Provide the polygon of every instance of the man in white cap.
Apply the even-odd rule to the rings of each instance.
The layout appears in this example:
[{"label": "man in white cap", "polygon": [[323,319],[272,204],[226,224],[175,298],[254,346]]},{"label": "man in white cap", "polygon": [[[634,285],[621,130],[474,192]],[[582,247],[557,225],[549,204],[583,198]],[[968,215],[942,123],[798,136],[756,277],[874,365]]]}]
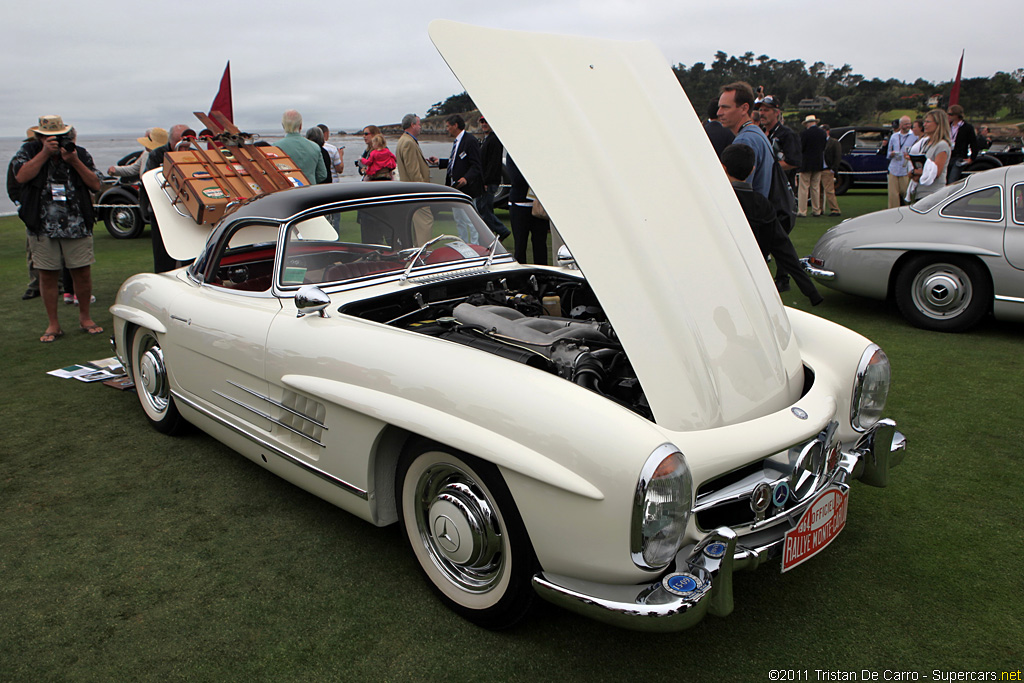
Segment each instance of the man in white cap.
[{"label": "man in white cap", "polygon": [[64,334],[58,319],[58,280],[62,268],[66,266],[70,270],[79,304],[79,322],[81,330],[90,334],[100,334],[104,330],[90,318],[90,303],[92,292],[91,265],[94,261],[92,238],[93,216],[91,191],[99,190],[101,186],[91,155],[68,136],[71,127],[65,125],[60,115],[40,116],[39,125],[31,129],[36,139],[26,142],[15,156],[12,166],[20,194],[19,214],[28,231],[32,259],[40,277],[40,288],[48,318],[48,327],[39,340],[44,343],[51,343]]},{"label": "man in white cap", "polygon": [[143,146],[143,150],[132,163],[119,166],[113,165],[108,168],[107,174],[116,177],[140,177],[145,170],[150,152],[168,143],[168,133],[165,129],[158,127],[147,129],[145,136],[137,138],[138,142]]}]

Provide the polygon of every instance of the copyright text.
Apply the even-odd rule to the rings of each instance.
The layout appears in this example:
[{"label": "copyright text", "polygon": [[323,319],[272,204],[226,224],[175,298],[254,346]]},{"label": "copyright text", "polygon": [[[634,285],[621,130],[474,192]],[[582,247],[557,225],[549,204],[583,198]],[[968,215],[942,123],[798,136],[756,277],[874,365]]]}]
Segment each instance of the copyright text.
[{"label": "copyright text", "polygon": [[1024,681],[1021,670],[1011,671],[957,671],[936,669],[926,672],[887,669],[881,670],[862,669],[856,670],[796,669],[774,669],[769,671],[769,681],[799,682],[808,681],[985,681]]}]

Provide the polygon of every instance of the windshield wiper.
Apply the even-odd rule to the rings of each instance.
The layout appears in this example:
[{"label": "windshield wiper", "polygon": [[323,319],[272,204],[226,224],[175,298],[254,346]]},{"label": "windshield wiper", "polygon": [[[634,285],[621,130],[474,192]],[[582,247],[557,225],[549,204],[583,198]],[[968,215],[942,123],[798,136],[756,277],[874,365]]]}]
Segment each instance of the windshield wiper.
[{"label": "windshield wiper", "polygon": [[488,257],[484,265],[484,270],[489,270],[494,259],[496,252],[497,247],[500,242],[500,238],[496,236],[489,248],[489,252]]},{"label": "windshield wiper", "polygon": [[[399,281],[405,282],[410,276],[413,269],[422,256],[425,250],[430,246],[443,239],[450,239],[464,242],[462,238],[452,235],[443,234],[430,240],[416,250],[405,269]],[[488,255],[485,263],[483,267],[486,270],[490,270],[491,265],[495,257],[497,247],[500,243],[499,238],[495,237],[488,250]]]},{"label": "windshield wiper", "polygon": [[451,239],[460,239],[452,235],[442,234],[432,239],[425,243],[418,249],[410,260],[408,265],[405,269],[400,279],[401,282],[406,281],[410,275],[413,268],[422,255],[426,248],[439,241],[446,238]]}]

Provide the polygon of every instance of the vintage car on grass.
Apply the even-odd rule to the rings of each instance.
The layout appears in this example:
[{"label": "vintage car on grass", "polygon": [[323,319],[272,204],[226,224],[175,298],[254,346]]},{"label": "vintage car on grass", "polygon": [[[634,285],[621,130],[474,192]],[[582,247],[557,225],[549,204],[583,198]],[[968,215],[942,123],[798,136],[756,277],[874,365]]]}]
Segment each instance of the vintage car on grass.
[{"label": "vintage car on grass", "polygon": [[[847,126],[833,128],[830,132],[831,136],[839,140],[842,146],[843,157],[839,169],[840,174],[835,189],[837,195],[842,195],[855,187],[887,188],[888,164],[887,150],[888,141],[893,129],[879,126]],[[962,175],[967,175],[1019,163],[1024,159],[1020,144],[1015,141],[997,143],[982,153],[970,164],[960,163]]]},{"label": "vintage car on grass", "polygon": [[[116,239],[132,239],[142,234],[146,224],[139,202],[140,180],[139,176],[115,177],[101,174],[102,187],[94,196],[95,213],[97,220],[102,221],[110,234]],[[135,151],[123,157],[115,163],[119,166],[128,165],[135,161],[142,151]]]},{"label": "vintage car on grass", "polygon": [[[906,441],[883,412],[890,381],[889,361],[879,347],[860,335],[816,316],[784,307],[731,188],[697,119],[669,66],[652,45],[516,33],[435,21],[430,35],[540,195],[573,253],[551,268],[516,263],[480,220],[466,195],[440,185],[366,182],[289,189],[247,202],[210,230],[175,212],[158,170],[144,177],[170,255],[195,262],[171,273],[135,275],[124,283],[113,306],[116,351],[135,380],[142,409],[152,426],[170,434],[189,421],[257,464],[375,525],[400,524],[422,571],[445,604],[475,623],[494,629],[517,623],[536,595],[596,619],[634,629],[668,632],[732,610],[732,573],[770,563],[786,572],[832,543],[846,523],[852,480],[885,487]],[[626,126],[657,133],[660,142],[643,153],[657,173],[635,173],[635,142],[605,135]],[[523,88],[494,88],[494,73],[512,73]],[[414,226],[432,222],[433,239],[413,245]]]},{"label": "vintage car on grass", "polygon": [[887,143],[892,129],[879,126],[848,126],[832,128],[830,132],[831,137],[839,140],[842,148],[843,157],[839,167],[839,174],[835,189],[836,195],[843,195],[855,186],[859,188],[885,188],[887,184],[887,172],[889,161],[886,155]]},{"label": "vintage car on grass", "polygon": [[1021,138],[1016,138],[1011,140],[1002,140],[994,143],[980,153],[975,161],[969,164],[963,165],[963,173],[976,173],[1001,167],[1024,163],[1024,150]]},{"label": "vintage car on grass", "polygon": [[905,318],[915,326],[938,331],[958,332],[971,328],[990,312],[1002,320],[1024,320],[1024,166],[1018,165],[975,173],[911,205],[877,212],[844,221],[823,234],[804,263],[809,273],[825,285],[842,292],[878,299],[894,299]]}]

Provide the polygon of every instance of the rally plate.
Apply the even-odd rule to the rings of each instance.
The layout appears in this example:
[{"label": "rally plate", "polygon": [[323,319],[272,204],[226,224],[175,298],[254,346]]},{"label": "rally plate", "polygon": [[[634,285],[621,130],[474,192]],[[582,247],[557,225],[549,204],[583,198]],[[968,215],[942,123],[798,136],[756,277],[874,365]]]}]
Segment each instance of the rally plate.
[{"label": "rally plate", "polygon": [[782,560],[781,571],[785,572],[808,560],[826,547],[843,529],[847,519],[849,491],[834,486],[822,491],[807,509],[794,529],[786,533]]}]

